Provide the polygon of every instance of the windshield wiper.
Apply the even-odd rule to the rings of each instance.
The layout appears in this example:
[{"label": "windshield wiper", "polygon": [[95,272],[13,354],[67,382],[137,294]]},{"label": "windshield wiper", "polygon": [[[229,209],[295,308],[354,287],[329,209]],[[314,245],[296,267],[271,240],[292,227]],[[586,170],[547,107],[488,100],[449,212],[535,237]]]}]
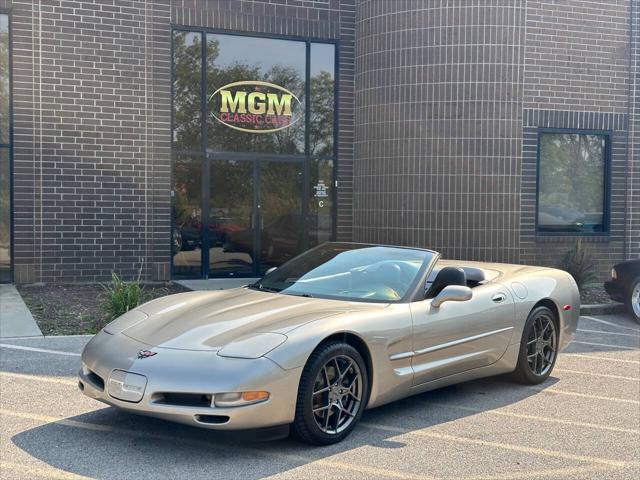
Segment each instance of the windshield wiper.
[{"label": "windshield wiper", "polygon": [[254,289],[273,293],[277,293],[281,291],[281,290],[273,288],[263,286],[262,284],[254,284],[256,283],[248,285],[248,287]]},{"label": "windshield wiper", "polygon": [[285,294],[293,296],[303,297],[308,298],[314,298],[313,295],[306,293],[299,294],[293,293],[285,293]]}]

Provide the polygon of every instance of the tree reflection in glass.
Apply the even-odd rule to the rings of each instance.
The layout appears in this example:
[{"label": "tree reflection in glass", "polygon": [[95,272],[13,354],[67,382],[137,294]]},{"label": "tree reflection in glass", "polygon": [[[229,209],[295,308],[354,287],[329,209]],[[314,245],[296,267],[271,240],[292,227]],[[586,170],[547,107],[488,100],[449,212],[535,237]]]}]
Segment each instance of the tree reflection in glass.
[{"label": "tree reflection in glass", "polygon": [[[304,42],[213,34],[207,34],[207,47],[206,73],[207,81],[207,149],[211,151],[227,151],[264,152],[280,154],[299,154],[304,152],[305,64],[306,48]],[[219,113],[220,106],[217,100],[212,94],[222,87],[237,81],[259,81],[271,83],[287,89],[297,97],[301,104],[294,103],[294,120],[291,126],[275,132],[265,133],[238,131],[218,121],[213,115]],[[247,93],[251,93],[255,89],[248,86]]]},{"label": "tree reflection in glass", "polygon": [[173,140],[175,149],[185,151],[200,151],[202,147],[201,142],[202,137],[201,100],[202,68],[202,59],[201,34],[196,32],[174,31],[174,62],[173,66],[174,72],[173,90],[174,122]]},{"label": "tree reflection in glass", "polygon": [[542,133],[540,137],[540,159],[538,225],[539,231],[554,232],[601,232],[604,228],[604,198],[605,136],[597,135],[562,133]]}]

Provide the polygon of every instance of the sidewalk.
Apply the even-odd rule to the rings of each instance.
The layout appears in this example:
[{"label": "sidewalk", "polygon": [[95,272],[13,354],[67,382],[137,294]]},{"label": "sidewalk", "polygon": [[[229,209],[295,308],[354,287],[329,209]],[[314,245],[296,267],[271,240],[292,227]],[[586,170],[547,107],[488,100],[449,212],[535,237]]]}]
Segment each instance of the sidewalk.
[{"label": "sidewalk", "polygon": [[41,332],[29,310],[14,285],[10,284],[0,284],[0,339],[4,339],[16,337],[42,336]]}]

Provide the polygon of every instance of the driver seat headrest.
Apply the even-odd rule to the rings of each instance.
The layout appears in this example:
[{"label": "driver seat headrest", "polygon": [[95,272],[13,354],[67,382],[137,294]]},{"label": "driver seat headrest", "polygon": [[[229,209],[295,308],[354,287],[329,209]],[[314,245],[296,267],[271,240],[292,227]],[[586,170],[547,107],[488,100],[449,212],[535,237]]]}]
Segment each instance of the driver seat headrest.
[{"label": "driver seat headrest", "polygon": [[436,296],[447,286],[452,285],[467,286],[467,280],[465,272],[462,268],[448,266],[441,269],[438,273],[433,283],[425,295],[425,298],[432,298]]}]

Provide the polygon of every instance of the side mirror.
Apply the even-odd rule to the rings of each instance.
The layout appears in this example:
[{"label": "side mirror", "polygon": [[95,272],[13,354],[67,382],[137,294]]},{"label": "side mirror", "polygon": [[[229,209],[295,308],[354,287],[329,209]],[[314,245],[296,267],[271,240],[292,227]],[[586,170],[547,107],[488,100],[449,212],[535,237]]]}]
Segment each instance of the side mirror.
[{"label": "side mirror", "polygon": [[271,273],[277,269],[277,267],[272,267],[267,270],[266,271],[264,275],[265,276],[269,275]]},{"label": "side mirror", "polygon": [[431,306],[435,308],[439,308],[443,303],[451,301],[466,301],[471,299],[473,295],[471,288],[466,286],[454,285],[449,285],[444,288],[431,302]]}]

